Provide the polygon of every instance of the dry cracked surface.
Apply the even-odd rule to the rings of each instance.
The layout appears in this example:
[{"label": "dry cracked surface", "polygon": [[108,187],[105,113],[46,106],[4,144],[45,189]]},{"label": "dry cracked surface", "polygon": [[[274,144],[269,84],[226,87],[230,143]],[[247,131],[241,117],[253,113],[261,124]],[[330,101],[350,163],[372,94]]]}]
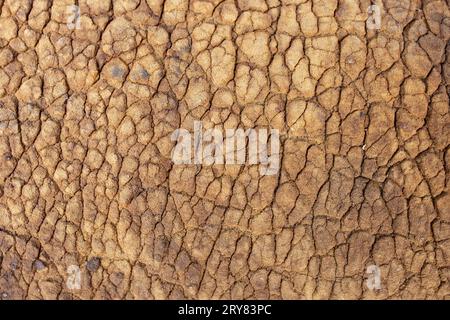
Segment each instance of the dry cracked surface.
[{"label": "dry cracked surface", "polygon": [[[0,0],[0,299],[407,299],[450,299],[450,158],[449,139],[450,23],[449,0],[383,0],[381,30],[371,30],[366,27],[368,0],[78,0]],[[280,170],[276,175],[261,176],[257,165],[173,165],[171,132],[179,128],[191,128],[195,120],[207,127],[230,128],[275,128],[281,133]],[[369,265],[379,266],[382,287],[372,291],[366,284]],[[81,289],[69,289],[67,284],[69,266],[80,266]],[[79,29],[67,24],[67,6],[76,4],[80,8]]]}]

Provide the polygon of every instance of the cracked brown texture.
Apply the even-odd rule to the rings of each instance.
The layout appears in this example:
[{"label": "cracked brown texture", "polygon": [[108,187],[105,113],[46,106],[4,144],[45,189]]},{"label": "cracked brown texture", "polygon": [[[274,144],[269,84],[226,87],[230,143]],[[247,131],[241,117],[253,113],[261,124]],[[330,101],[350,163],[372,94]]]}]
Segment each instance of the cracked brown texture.
[{"label": "cracked brown texture", "polygon": [[[111,299],[246,298],[285,299],[450,298],[450,156],[449,145],[450,17],[448,0],[383,0],[381,30],[366,29],[368,0],[177,0],[79,1],[81,30],[68,30],[66,8],[74,1],[24,0],[0,0],[0,291],[2,299]],[[174,165],[169,157],[174,144],[169,137],[176,128],[189,128],[200,119],[205,127],[234,128],[272,127],[281,131],[281,168],[276,176],[260,176],[257,166],[215,165]],[[65,286],[68,265],[79,265],[82,272],[81,290],[70,290]],[[381,268],[381,290],[371,291],[364,284],[368,264]]]}]

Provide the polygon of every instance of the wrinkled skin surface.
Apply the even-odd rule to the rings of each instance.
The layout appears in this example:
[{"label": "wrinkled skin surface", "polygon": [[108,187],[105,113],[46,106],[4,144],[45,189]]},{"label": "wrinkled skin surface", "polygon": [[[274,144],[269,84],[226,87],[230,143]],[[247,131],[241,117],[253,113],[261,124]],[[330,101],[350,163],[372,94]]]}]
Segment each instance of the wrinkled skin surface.
[{"label": "wrinkled skin surface", "polygon": [[[368,0],[137,0],[79,0],[81,29],[68,28],[66,8],[73,0],[0,0],[0,299],[329,299],[450,298],[450,156],[449,145],[450,17],[448,0],[383,0],[381,30],[366,29]],[[173,165],[171,133],[178,128],[190,128],[197,119],[208,127],[233,128],[272,127],[281,134],[280,172],[274,176],[261,176],[256,165]],[[381,273],[381,289],[371,291],[366,285],[368,265],[377,265]],[[67,288],[68,266],[80,266],[81,289]]]}]

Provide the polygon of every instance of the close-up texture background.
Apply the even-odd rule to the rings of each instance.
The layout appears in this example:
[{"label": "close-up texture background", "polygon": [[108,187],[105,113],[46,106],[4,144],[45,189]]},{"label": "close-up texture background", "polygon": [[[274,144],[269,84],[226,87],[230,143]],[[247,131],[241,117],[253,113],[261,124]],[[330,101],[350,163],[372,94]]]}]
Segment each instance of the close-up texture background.
[{"label": "close-up texture background", "polygon": [[[141,0],[0,0],[0,299],[450,299],[450,119],[449,115],[450,47],[450,0]],[[173,162],[174,134],[178,128],[192,133],[196,122],[205,130],[268,129],[279,134],[279,166],[270,174],[264,174],[258,163]]]}]

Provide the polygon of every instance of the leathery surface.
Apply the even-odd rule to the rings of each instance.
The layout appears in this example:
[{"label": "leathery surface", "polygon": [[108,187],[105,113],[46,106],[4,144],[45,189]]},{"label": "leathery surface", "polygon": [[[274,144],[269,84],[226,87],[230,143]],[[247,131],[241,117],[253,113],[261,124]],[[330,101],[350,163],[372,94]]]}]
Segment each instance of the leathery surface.
[{"label": "leathery surface", "polygon": [[[76,2],[63,0],[0,0],[0,299],[327,299],[450,298],[450,158],[449,143],[450,17],[448,0],[379,0],[382,16],[380,29],[367,29],[368,0],[81,0]],[[269,127],[280,131],[280,171],[274,175],[261,175],[257,165],[174,165],[170,155],[175,144],[170,135],[178,128],[191,128],[195,120],[207,127],[244,128]],[[375,288],[368,286],[368,266],[377,268],[381,284]],[[80,15],[68,24],[67,6],[78,5]],[[79,287],[67,286],[71,276],[80,281]]]}]

